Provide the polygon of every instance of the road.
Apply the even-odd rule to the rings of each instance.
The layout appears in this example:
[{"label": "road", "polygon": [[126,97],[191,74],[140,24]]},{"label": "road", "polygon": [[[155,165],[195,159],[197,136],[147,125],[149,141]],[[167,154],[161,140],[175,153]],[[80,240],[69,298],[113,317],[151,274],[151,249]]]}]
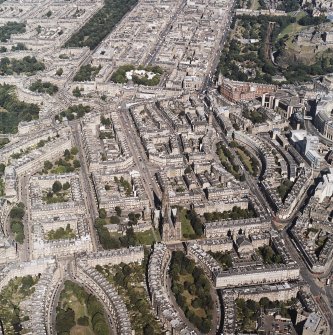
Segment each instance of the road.
[{"label": "road", "polygon": [[96,235],[96,231],[94,226],[96,218],[98,217],[98,213],[94,189],[91,183],[90,177],[89,170],[87,166],[87,162],[85,157],[82,140],[80,134],[79,123],[72,123],[72,132],[74,140],[74,144],[79,150],[79,160],[81,164],[80,175],[81,184],[83,187],[83,196],[87,212],[88,221],[90,232],[93,249],[94,252],[101,249],[98,239]]},{"label": "road", "polygon": [[[299,209],[303,204],[308,194],[303,194],[294,210],[288,220],[283,220],[284,228],[281,232],[282,237],[286,244],[286,246],[293,259],[297,262],[300,268],[300,273],[305,282],[309,285],[311,293],[315,298],[321,311],[325,317],[329,325],[330,329],[333,329],[333,315],[332,311],[333,293],[331,289],[327,287],[324,289],[321,282],[315,277],[308,268],[305,261],[301,257],[290,239],[288,231],[292,225],[295,218],[299,213]],[[243,168],[246,183],[248,184],[249,188],[255,195],[270,215],[274,218],[274,213],[259,188],[256,180],[246,171],[234,150],[228,145],[229,142],[220,128],[214,116],[213,124],[218,132],[222,141],[229,146],[229,149],[234,154],[236,163]],[[274,219],[272,223],[275,227]],[[274,228],[278,230],[278,226]]]},{"label": "road", "polygon": [[122,127],[125,133],[126,138],[136,166],[139,170],[141,177],[143,181],[143,185],[148,196],[151,204],[151,208],[153,208],[155,203],[153,195],[153,191],[161,200],[161,192],[155,181],[156,180],[154,175],[152,175],[152,171],[158,171],[159,167],[154,166],[148,159],[144,150],[132,119],[129,114],[129,110],[124,108],[119,109],[119,118],[122,124]]},{"label": "road", "polygon": [[[148,160],[145,152],[136,131],[135,126],[132,119],[129,115],[129,110],[123,107],[118,109],[118,115],[121,122],[123,131],[124,131],[127,142],[137,169],[139,170],[140,175],[145,192],[149,198],[150,206],[150,212],[152,213],[155,207],[155,203],[154,194],[161,200],[162,197],[160,189],[156,184],[156,180],[152,172],[158,169],[151,164]],[[160,238],[156,235],[154,226],[152,230],[155,239],[157,242]]]},{"label": "road", "polygon": [[315,127],[311,121],[312,120],[304,120],[304,124],[306,131],[312,135],[317,136],[319,137],[320,141],[321,142],[326,145],[330,147],[332,147],[333,145],[333,141],[330,140],[323,136]]},{"label": "road", "polygon": [[234,0],[228,4],[228,9],[225,15],[224,29],[222,32],[221,36],[219,36],[219,41],[217,45],[216,44],[215,52],[211,53],[213,54],[213,58],[209,61],[207,68],[206,74],[202,84],[201,93],[208,89],[212,83],[214,75],[213,71],[214,72],[216,71],[218,64],[220,60],[220,56],[222,52],[224,44],[228,35],[231,22],[235,7],[236,0],[235,2]]},{"label": "road", "polygon": [[288,251],[291,255],[293,259],[297,262],[300,268],[300,273],[303,279],[309,286],[311,294],[315,297],[317,302],[331,329],[333,329],[333,314],[330,305],[331,305],[326,295],[325,289],[321,287],[322,285],[320,281],[311,273],[307,267],[306,262],[303,260],[291,241],[285,228],[281,233],[281,234],[285,242],[286,247]]},{"label": "road", "polygon": [[241,167],[245,177],[245,181],[251,191],[257,198],[267,213],[266,214],[272,217],[274,213],[271,208],[264,196],[260,190],[256,179],[255,179],[248,173],[243,165],[234,149],[235,148],[230,147],[228,139],[226,137],[218,124],[217,120],[216,119],[214,115],[213,120],[213,124],[220,137],[220,138],[232,153],[234,157],[236,164]]},{"label": "road", "polygon": [[177,9],[174,13],[172,17],[170,19],[168,23],[159,36],[158,42],[154,48],[154,49],[149,55],[148,59],[145,60],[144,63],[146,66],[154,62],[156,57],[156,56],[165,42],[165,38],[169,32],[170,32],[175,21],[179,13],[183,10],[186,5],[187,1],[183,0],[179,5]]},{"label": "road", "polygon": [[30,175],[28,174],[19,179],[19,200],[24,204],[25,208],[25,214],[23,218],[24,232],[25,239],[23,244],[18,244],[18,248],[17,248],[19,255],[21,261],[29,261],[31,258],[31,244],[32,244],[30,223],[31,223],[30,216],[30,212],[29,189],[29,181]]}]

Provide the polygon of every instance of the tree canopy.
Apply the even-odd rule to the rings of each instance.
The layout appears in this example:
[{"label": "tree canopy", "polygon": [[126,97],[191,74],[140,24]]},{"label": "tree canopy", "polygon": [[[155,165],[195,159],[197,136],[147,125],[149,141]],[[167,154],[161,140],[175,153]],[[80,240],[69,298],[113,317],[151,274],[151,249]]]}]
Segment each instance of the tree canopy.
[{"label": "tree canopy", "polygon": [[78,82],[89,81],[93,80],[99,72],[101,68],[101,64],[97,67],[92,66],[89,64],[81,66],[79,70],[74,77],[73,80]]},{"label": "tree canopy", "polygon": [[95,49],[100,42],[111,32],[116,25],[122,18],[137,2],[137,0],[105,0],[104,5],[85,25],[66,42],[65,47],[82,47],[87,46],[91,49]]},{"label": "tree canopy", "polygon": [[50,95],[52,95],[58,92],[58,87],[55,85],[49,82],[43,82],[39,79],[31,84],[29,88],[31,91],[41,93],[46,93]]},{"label": "tree canopy", "polygon": [[13,22],[7,22],[4,26],[0,27],[0,41],[3,42],[7,42],[10,38],[12,34],[18,34],[25,33],[26,31],[26,25],[25,23]]},{"label": "tree canopy", "polygon": [[0,114],[0,133],[13,133],[17,132],[17,128],[20,121],[30,121],[38,118],[40,109],[38,105],[24,102],[17,99],[14,89],[14,86],[4,84],[0,86],[0,107],[4,109],[2,111]]},{"label": "tree canopy", "polygon": [[46,68],[45,67],[44,63],[37,61],[37,59],[33,56],[34,57],[28,56],[26,56],[21,59],[10,59],[7,57],[2,58],[0,61],[0,75],[11,75],[15,74],[19,75],[23,73],[23,74],[32,75],[36,74],[38,71],[42,71]]}]

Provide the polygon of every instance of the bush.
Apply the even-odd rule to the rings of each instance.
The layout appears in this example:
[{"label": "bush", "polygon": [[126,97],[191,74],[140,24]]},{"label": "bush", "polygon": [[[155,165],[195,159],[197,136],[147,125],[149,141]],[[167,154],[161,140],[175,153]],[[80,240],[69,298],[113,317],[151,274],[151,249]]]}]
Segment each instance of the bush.
[{"label": "bush", "polygon": [[87,316],[83,316],[83,317],[78,318],[77,323],[82,326],[89,326],[89,318]]}]

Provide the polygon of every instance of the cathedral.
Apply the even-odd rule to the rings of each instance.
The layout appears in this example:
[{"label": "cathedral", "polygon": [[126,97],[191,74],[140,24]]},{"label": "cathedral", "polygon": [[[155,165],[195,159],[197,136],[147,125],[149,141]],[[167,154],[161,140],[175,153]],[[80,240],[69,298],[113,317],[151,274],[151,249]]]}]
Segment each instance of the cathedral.
[{"label": "cathedral", "polygon": [[170,208],[166,189],[163,193],[162,203],[161,220],[161,234],[163,242],[174,241],[180,241],[182,236],[181,229],[181,223],[177,214],[177,208]]}]

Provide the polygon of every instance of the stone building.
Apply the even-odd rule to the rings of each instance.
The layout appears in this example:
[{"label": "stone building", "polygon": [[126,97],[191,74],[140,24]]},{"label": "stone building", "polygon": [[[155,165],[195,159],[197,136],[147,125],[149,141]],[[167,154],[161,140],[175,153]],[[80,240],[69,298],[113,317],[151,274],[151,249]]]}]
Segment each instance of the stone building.
[{"label": "stone building", "polygon": [[168,199],[167,192],[163,192],[163,197],[162,201],[163,205],[163,211],[162,209],[163,216],[161,219],[162,236],[162,240],[165,242],[170,241],[180,241],[182,236],[181,227],[181,223],[177,214],[177,208],[170,208]]},{"label": "stone building", "polygon": [[254,83],[243,82],[233,81],[226,78],[222,78],[220,92],[225,98],[232,102],[245,101],[249,101],[262,96],[263,94],[275,92],[277,88],[275,85],[258,84]]}]

